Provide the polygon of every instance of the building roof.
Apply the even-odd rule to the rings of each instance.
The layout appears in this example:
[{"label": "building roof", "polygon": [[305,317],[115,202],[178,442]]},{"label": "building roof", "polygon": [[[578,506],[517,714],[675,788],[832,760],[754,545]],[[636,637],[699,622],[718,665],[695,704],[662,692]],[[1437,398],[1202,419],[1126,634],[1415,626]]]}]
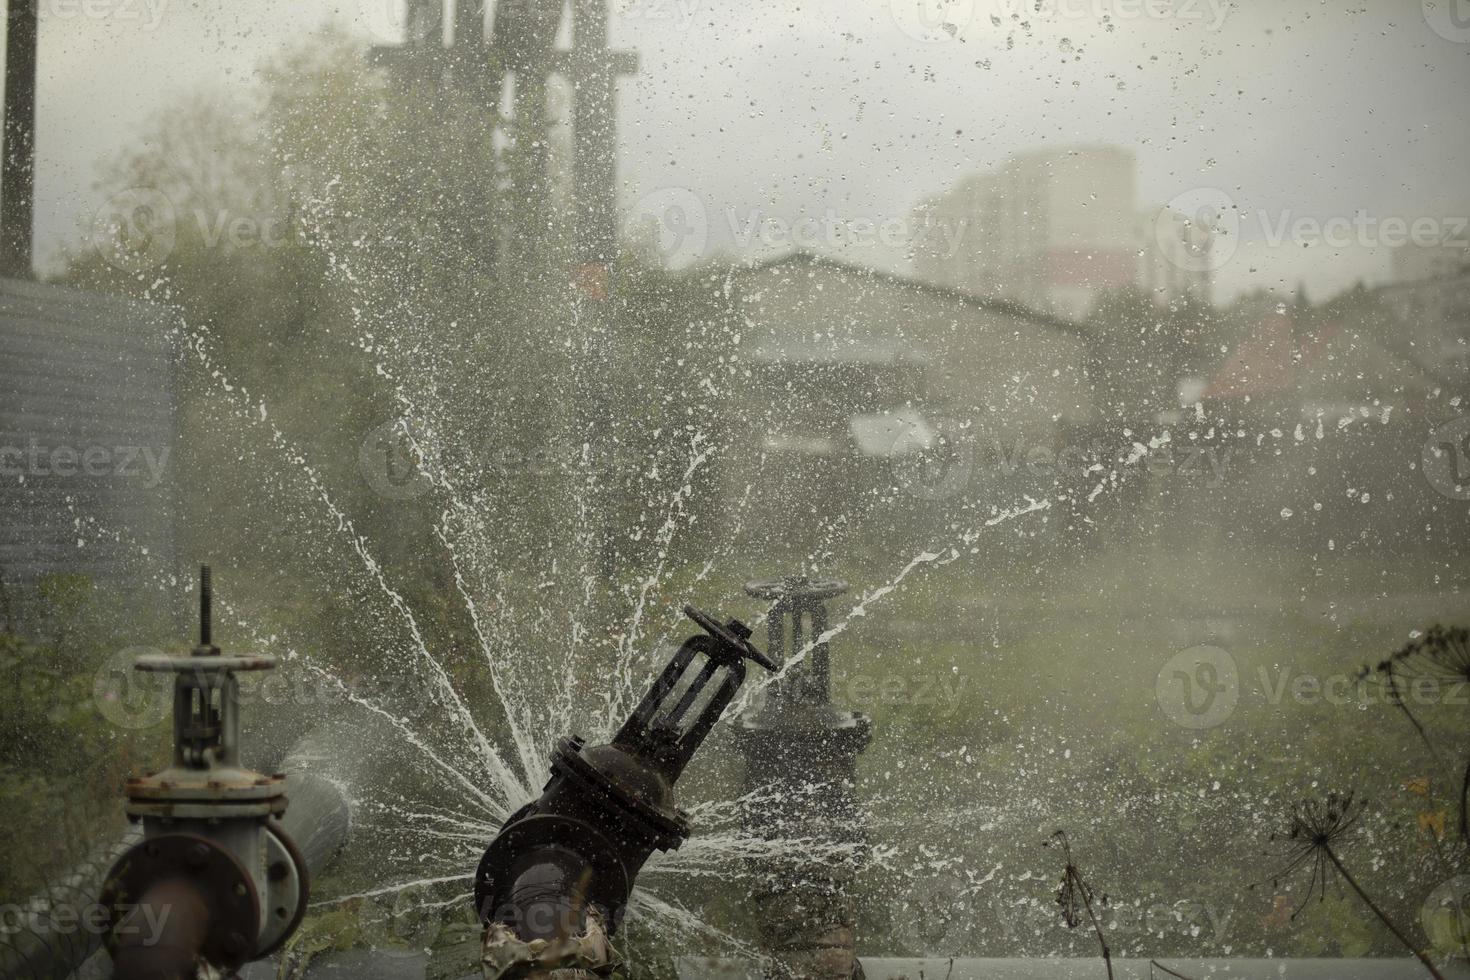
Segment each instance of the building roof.
[{"label": "building roof", "polygon": [[798,249],[787,254],[745,265],[739,271],[743,273],[765,271],[785,266],[816,266],[856,275],[881,284],[947,299],[979,310],[1011,316],[1088,341],[1094,338],[1079,322],[1035,310],[1015,301],[984,296],[960,289],[936,284],[822,255],[803,249]]},{"label": "building roof", "polygon": [[1292,391],[1318,396],[1336,392],[1357,397],[1371,391],[1385,392],[1428,387],[1428,380],[1422,368],[1413,361],[1359,334],[1332,323],[1319,326],[1309,333],[1298,338],[1290,314],[1275,311],[1260,318],[1249,336],[1234,349],[1216,371],[1201,396],[1207,399],[1236,399]]},{"label": "building roof", "polygon": [[906,366],[923,366],[930,360],[924,351],[914,349],[911,345],[888,339],[873,339],[844,344],[839,354],[832,345],[801,341],[763,341],[746,355],[752,362],[766,364],[812,363],[817,364],[833,363]]},{"label": "building roof", "polygon": [[1230,399],[1284,390],[1294,385],[1296,374],[1296,351],[1290,318],[1283,313],[1272,313],[1260,319],[1252,332],[1226,358],[1206,387],[1202,397]]}]

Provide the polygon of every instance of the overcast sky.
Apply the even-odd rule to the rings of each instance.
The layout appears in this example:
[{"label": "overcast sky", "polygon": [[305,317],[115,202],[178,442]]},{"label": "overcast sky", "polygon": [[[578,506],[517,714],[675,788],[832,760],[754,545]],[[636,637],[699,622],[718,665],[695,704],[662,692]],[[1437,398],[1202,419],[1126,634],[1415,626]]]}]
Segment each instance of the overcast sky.
[{"label": "overcast sky", "polygon": [[[614,45],[639,52],[642,71],[621,86],[620,174],[625,208],[645,199],[698,201],[712,248],[742,244],[753,219],[905,222],[918,200],[1029,147],[1107,142],[1135,148],[1140,205],[1225,200],[1240,210],[1233,254],[1216,273],[1218,296],[1258,285],[1293,287],[1300,279],[1318,299],[1362,277],[1381,280],[1388,272],[1385,219],[1433,221],[1438,233],[1470,237],[1454,218],[1470,215],[1470,127],[1470,0],[1364,0],[1358,7],[1305,0],[1261,0],[1239,10],[1219,0],[1040,0],[949,0],[614,0]],[[392,39],[399,18],[394,0],[43,0],[37,211],[43,254],[76,237],[95,211],[97,162],[141,135],[147,120],[197,89],[219,92],[256,84],[254,68],[273,53],[332,19],[365,38]],[[1335,220],[1351,242],[1341,247],[1287,229],[1300,219]],[[879,243],[848,248],[858,260],[903,269],[903,248]],[[764,248],[786,244],[767,233]]]}]

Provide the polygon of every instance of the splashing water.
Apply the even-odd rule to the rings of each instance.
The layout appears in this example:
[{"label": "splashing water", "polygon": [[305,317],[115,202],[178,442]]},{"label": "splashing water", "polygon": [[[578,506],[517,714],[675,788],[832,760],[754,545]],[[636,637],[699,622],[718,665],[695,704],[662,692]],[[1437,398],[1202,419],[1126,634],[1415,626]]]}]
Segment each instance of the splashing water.
[{"label": "splashing water", "polygon": [[[494,574],[494,524],[443,467],[427,471],[442,512],[432,531],[451,567],[453,590],[471,625],[480,667],[491,687],[498,730],[487,727],[442,656],[430,648],[416,614],[316,469],[271,418],[266,404],[232,381],[212,356],[209,331],[196,325],[183,333],[189,353],[240,422],[263,432],[292,481],[356,562],[339,572],[376,595],[384,618],[396,626],[397,648],[386,656],[406,658],[432,703],[433,719],[410,718],[386,701],[363,696],[328,666],[295,649],[285,651],[288,662],[338,688],[344,700],[387,725],[445,795],[432,798],[379,798],[372,787],[348,786],[361,816],[356,833],[396,841],[412,856],[415,873],[401,875],[385,866],[379,884],[319,900],[323,906],[409,894],[424,911],[470,902],[469,873],[508,814],[534,799],[558,737],[576,731],[592,740],[608,739],[645,686],[683,620],[678,599],[661,603],[655,594],[667,581],[670,546],[683,527],[695,475],[718,451],[706,436],[691,436],[683,469],[663,504],[653,537],[658,557],[638,578],[599,685],[579,684],[579,657],[597,653],[585,623],[598,577],[585,561],[579,569],[578,608],[568,620],[538,608],[528,617]],[[882,840],[860,845],[802,833],[753,835],[744,828],[774,801],[774,790],[756,789],[733,799],[700,801],[690,806],[697,834],[676,852],[654,855],[633,895],[629,920],[670,936],[701,937],[730,952],[756,956],[748,942],[717,927],[673,899],[681,881],[698,878],[748,884],[766,881],[772,867],[846,864],[861,857],[867,866],[916,881],[955,870],[967,876],[960,892],[969,895],[994,880],[1002,863],[981,874],[964,871],[961,859],[929,847],[916,860],[899,860],[900,849]],[[1030,498],[955,529],[947,547],[923,549],[902,561],[887,580],[867,590],[823,632],[790,653],[776,674],[751,678],[728,713],[747,711],[765,688],[881,605],[913,576],[973,554],[984,531],[1049,510],[1052,500]],[[1033,806],[946,808],[936,812],[943,821],[1046,820],[1046,807],[1033,798]],[[737,557],[739,524],[750,496],[748,487],[735,507],[734,533],[704,561],[692,581],[696,586]],[[379,364],[378,373],[388,380],[406,419],[432,418],[389,364]],[[871,793],[869,830],[902,837],[902,821],[885,822],[881,815],[891,791]],[[264,649],[272,642],[238,614],[233,624]],[[560,654],[537,656],[532,647],[560,648]],[[1094,500],[1110,483],[1103,479],[1088,497]],[[419,427],[404,426],[410,441]]]},{"label": "splashing water", "polygon": [[[329,668],[292,649],[286,657],[313,675],[338,686],[345,700],[388,725],[443,789],[470,806],[451,807],[421,799],[373,799],[371,788],[351,787],[364,818],[358,832],[412,843],[429,871],[322,900],[327,905],[466,884],[484,846],[511,812],[533,799],[539,782],[547,775],[554,739],[579,728],[590,740],[608,739],[643,689],[681,619],[676,601],[657,611],[652,594],[666,579],[668,547],[680,530],[694,475],[716,451],[705,439],[691,438],[685,468],[665,504],[654,538],[660,551],[656,565],[638,578],[632,607],[618,636],[604,690],[588,694],[576,684],[576,657],[587,633],[575,619],[569,624],[572,640],[550,666],[512,643],[514,612],[506,592],[487,586],[483,537],[491,526],[456,489],[451,473],[432,471],[433,489],[445,506],[433,534],[451,563],[454,590],[470,621],[482,667],[496,697],[507,749],[484,727],[445,664],[427,644],[416,616],[312,465],[271,420],[265,405],[231,382],[210,356],[208,331],[195,328],[188,333],[190,351],[241,420],[261,428],[357,561],[355,575],[372,585],[399,626],[400,640],[447,725],[422,726],[387,705],[356,693]],[[714,926],[660,891],[682,879],[703,878],[757,882],[775,865],[845,864],[863,855],[872,866],[895,868],[893,848],[832,841],[795,832],[785,836],[751,835],[743,826],[773,803],[773,792],[756,790],[731,800],[702,801],[690,807],[698,831],[681,849],[654,857],[634,894],[629,919],[670,935],[703,937],[732,952],[755,955],[747,943]],[[924,550],[905,561],[887,582],[868,590],[823,633],[792,653],[778,674],[751,680],[730,712],[744,711],[763,688],[802,661],[817,645],[837,637],[925,567],[958,560],[958,550]],[[1019,519],[1050,506],[1033,500],[985,520],[981,528]],[[703,582],[734,554],[733,543],[705,561],[694,582]],[[467,887],[447,899],[422,898],[425,909],[470,900]],[[416,411],[399,384],[394,387],[407,415]],[[979,533],[980,527],[958,536],[957,543],[969,546]],[[651,642],[647,633],[656,622],[660,634]],[[249,623],[237,617],[236,626],[253,633]],[[553,628],[561,624],[546,616],[540,621]]]},{"label": "splashing water", "polygon": [[[290,664],[336,687],[343,699],[391,729],[434,793],[397,797],[372,786],[351,785],[363,835],[394,842],[393,856],[370,887],[324,898],[325,905],[409,894],[427,911],[470,902],[468,881],[485,845],[510,814],[535,798],[558,738],[574,732],[594,741],[609,739],[668,654],[669,643],[684,623],[680,609],[688,594],[665,600],[676,539],[689,528],[698,477],[723,450],[711,434],[696,429],[686,437],[681,466],[658,486],[662,497],[644,502],[652,562],[620,590],[615,629],[603,637],[593,628],[607,588],[592,555],[592,474],[576,482],[570,559],[549,553],[543,580],[530,589],[501,572],[497,502],[449,464],[424,468],[439,515],[431,533],[447,563],[454,597],[470,626],[477,674],[488,683],[489,703],[474,699],[463,680],[467,667],[431,646],[421,620],[318,469],[272,419],[267,404],[231,379],[212,352],[212,337],[205,327],[190,324],[181,335],[196,368],[242,426],[263,435],[279,467],[282,504],[308,503],[342,561],[333,565],[341,591],[362,598],[362,617],[390,641],[375,656],[406,665],[430,705],[426,715],[412,717],[390,698],[364,697],[331,665],[293,648],[285,652]],[[956,895],[973,896],[1006,869],[1024,882],[1031,873],[1000,860],[976,870],[945,848],[922,844],[905,857],[898,845],[907,830],[903,817],[886,817],[907,790],[901,782],[866,789],[872,843],[841,843],[793,827],[755,836],[746,829],[769,809],[775,790],[757,789],[731,799],[699,801],[690,806],[697,832],[680,850],[654,857],[633,895],[629,918],[669,937],[701,937],[726,950],[753,956],[749,943],[674,900],[682,883],[694,879],[754,885],[767,880],[773,866],[847,865],[860,857],[868,868],[915,882],[957,874]],[[739,714],[816,649],[876,612],[913,578],[978,553],[986,532],[1043,514],[1064,498],[1026,498],[948,528],[948,539],[894,560],[888,578],[868,588],[820,634],[789,654],[777,673],[750,678],[728,714]],[[436,359],[418,356],[423,344],[393,342],[394,323],[371,323],[372,296],[353,304],[357,349],[370,355],[400,412],[401,433],[421,458],[432,458],[426,434],[453,431],[454,406],[433,382]],[[1021,792],[1002,807],[933,807],[936,820],[992,828],[1003,821],[1028,830],[1053,818],[1055,807],[1039,793]],[[698,588],[720,572],[745,573],[740,543],[752,496],[748,484],[733,504],[729,531],[705,557],[685,588]],[[1141,465],[1168,433],[1135,446],[1118,469]],[[1084,496],[1091,505],[1119,485],[1118,471],[1102,475]],[[342,258],[335,271],[350,289],[373,279]],[[847,515],[824,520],[818,551],[832,548]],[[241,614],[234,624],[263,649],[273,645]],[[1034,774],[1017,767],[1016,785]]]}]

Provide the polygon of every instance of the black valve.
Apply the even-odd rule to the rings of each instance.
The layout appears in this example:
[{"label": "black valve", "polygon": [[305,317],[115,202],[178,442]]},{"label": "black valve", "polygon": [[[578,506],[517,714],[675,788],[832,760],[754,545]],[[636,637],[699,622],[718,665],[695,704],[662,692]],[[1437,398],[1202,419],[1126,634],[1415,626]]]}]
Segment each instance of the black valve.
[{"label": "black valve", "polygon": [[654,850],[676,849],[691,832],[688,816],[674,805],[673,785],[744,682],[746,659],[773,670],[773,663],[749,642],[750,629],[735,619],[723,624],[691,606],[685,613],[706,631],[687,639],[610,743],[589,747],[578,737],[561,740],[553,756],[551,776],[539,799],[514,813],[485,851],[475,876],[475,900],[481,922],[507,925],[523,940],[566,938],[582,934],[594,909],[611,934],[619,925],[637,874]]},{"label": "black valve", "polygon": [[746,830],[754,837],[767,840],[796,839],[822,843],[844,857],[798,861],[755,858],[750,861],[758,882],[750,897],[764,910],[756,924],[774,963],[771,975],[811,978],[862,977],[853,942],[854,913],[849,885],[865,850],[861,811],[855,795],[858,757],[868,743],[872,726],[866,715],[834,705],[826,602],[848,589],[844,582],[794,576],[746,583],[747,594],[771,603],[767,620],[770,656],[784,665],[781,677],[766,688],[762,706],[733,720],[738,744],[745,758],[747,791],[759,801],[745,809]]}]

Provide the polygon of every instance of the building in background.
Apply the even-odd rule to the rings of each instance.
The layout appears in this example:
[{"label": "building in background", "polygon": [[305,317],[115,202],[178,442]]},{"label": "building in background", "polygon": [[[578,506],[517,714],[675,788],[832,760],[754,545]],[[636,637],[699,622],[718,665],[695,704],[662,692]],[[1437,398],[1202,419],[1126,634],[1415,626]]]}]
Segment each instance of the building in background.
[{"label": "building in background", "polygon": [[992,172],[973,175],[918,206],[914,216],[916,235],[914,270],[920,279],[983,296],[1011,299],[1038,310],[1073,318],[1085,316],[1101,293],[1129,286],[1145,288],[1161,303],[1189,296],[1209,302],[1209,275],[1188,217],[1159,209],[1142,210],[1137,202],[1134,155],[1128,148],[1096,145],[1034,151],[1014,156]]},{"label": "building in background", "polygon": [[1137,282],[1159,305],[1186,299],[1208,306],[1213,302],[1210,274],[1212,268],[1210,252],[1214,233],[1211,229],[1218,219],[1216,215],[1189,216],[1168,208],[1160,207],[1141,212],[1136,227],[1137,261]]},{"label": "building in background", "polygon": [[179,483],[174,453],[177,421],[174,374],[179,334],[169,309],[16,279],[0,279],[0,629],[12,624],[28,627],[27,597],[49,578],[70,577],[119,586],[174,574],[174,495]]},{"label": "building in background", "polygon": [[1464,247],[1424,248],[1404,245],[1393,252],[1394,281],[1370,291],[1379,306],[1387,311],[1391,326],[1388,331],[1409,357],[1447,384],[1463,387],[1470,381],[1470,255]]},{"label": "building in background", "polygon": [[881,540],[884,528],[946,514],[961,499],[1008,505],[1025,495],[997,484],[999,469],[976,459],[951,459],[945,454],[960,443],[986,450],[1002,445],[1023,458],[1028,451],[1055,452],[1094,419],[1086,337],[1074,323],[1003,300],[982,297],[800,251],[739,269],[730,281],[743,381],[731,389],[726,414],[735,448],[723,463],[728,526],[741,526],[770,546],[795,546],[816,553],[850,534],[857,543]]},{"label": "building in background", "polygon": [[1396,283],[1406,283],[1445,277],[1470,271],[1470,250],[1461,235],[1461,240],[1452,240],[1429,246],[1407,243],[1393,249],[1391,256],[1392,280]]}]

